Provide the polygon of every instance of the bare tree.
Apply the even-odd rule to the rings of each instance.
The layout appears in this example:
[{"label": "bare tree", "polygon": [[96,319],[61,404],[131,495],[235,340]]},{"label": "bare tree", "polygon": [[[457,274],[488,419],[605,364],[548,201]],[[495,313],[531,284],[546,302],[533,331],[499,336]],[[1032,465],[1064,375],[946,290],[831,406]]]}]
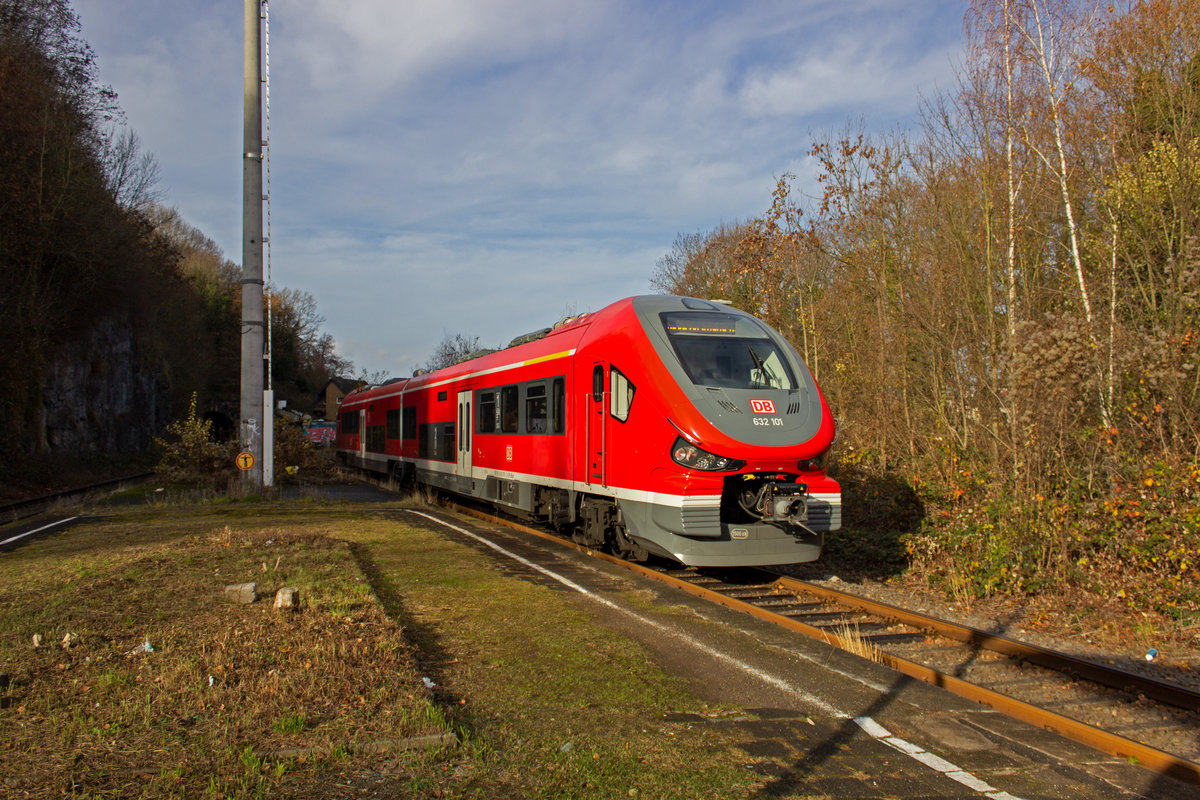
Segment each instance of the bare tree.
[{"label": "bare tree", "polygon": [[103,136],[101,158],[104,168],[106,186],[118,205],[127,210],[143,212],[162,200],[163,192],[159,187],[160,171],[155,157],[142,149],[140,137],[131,129],[123,128],[118,132],[111,130]]},{"label": "bare tree", "polygon": [[445,333],[442,341],[438,344],[433,353],[423,366],[424,369],[431,371],[453,365],[466,359],[469,354],[479,349],[480,338],[476,336],[467,336],[460,333],[453,334]]},{"label": "bare tree", "polygon": [[1064,117],[1076,95],[1080,57],[1079,47],[1087,38],[1085,33],[1094,21],[1099,3],[1079,13],[1079,4],[1068,0],[1024,0],[1018,9],[1006,2],[1005,16],[1026,43],[1042,80],[1045,93],[1043,98],[1053,140],[1053,152],[1047,152],[1036,141],[1036,136],[1028,135],[1027,141],[1054,175],[1058,183],[1067,229],[1071,261],[1085,318],[1090,327],[1093,323],[1092,306],[1080,250],[1080,232],[1070,188],[1071,181],[1066,144],[1064,140],[1066,123]]},{"label": "bare tree", "polygon": [[669,252],[657,260],[650,281],[651,287],[667,294],[677,294],[683,291],[688,281],[688,271],[693,261],[700,256],[709,236],[700,232],[690,234],[678,234]]}]

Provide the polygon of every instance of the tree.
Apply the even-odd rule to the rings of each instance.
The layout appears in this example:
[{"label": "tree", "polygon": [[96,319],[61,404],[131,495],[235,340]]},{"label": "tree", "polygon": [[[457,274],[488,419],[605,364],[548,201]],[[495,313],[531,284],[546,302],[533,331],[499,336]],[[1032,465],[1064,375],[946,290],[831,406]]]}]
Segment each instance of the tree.
[{"label": "tree", "polygon": [[433,353],[423,366],[424,369],[431,371],[453,365],[464,360],[472,353],[479,349],[480,338],[476,336],[467,336],[460,333],[453,334],[445,333],[442,341],[438,344]]},{"label": "tree", "polygon": [[105,134],[102,140],[101,159],[103,163],[107,189],[119,206],[129,211],[145,213],[162,199],[162,193],[158,186],[160,175],[158,164],[153,155],[142,150],[140,138],[130,128],[119,131],[111,130]]},{"label": "tree", "polygon": [[66,339],[91,325],[102,310],[120,301],[118,287],[131,270],[137,269],[142,252],[137,245],[144,229],[122,215],[105,188],[102,159],[99,158],[102,126],[116,116],[115,93],[95,82],[95,60],[90,48],[77,35],[80,23],[64,0],[0,0],[0,335],[8,345],[0,356],[0,382],[9,389],[0,397],[1,445],[25,440],[39,430],[40,378],[51,354]]},{"label": "tree", "polygon": [[[118,330],[137,360],[138,392],[155,394],[143,407],[159,409],[167,396],[178,412],[193,394],[204,404],[237,398],[240,369],[240,271],[207,236],[184,221],[175,210],[158,207],[157,165],[132,131],[121,128],[115,92],[97,82],[94,55],[79,35],[79,21],[65,0],[0,0],[0,183],[0,335],[6,343],[0,361],[0,459],[47,446],[44,393],[51,365],[96,330]],[[345,374],[353,366],[338,357],[311,295],[285,289],[277,295],[276,314],[285,378],[281,396],[305,402],[330,375]],[[88,409],[103,425],[145,428],[145,419],[101,420],[106,408]],[[102,359],[70,367],[104,374]]]},{"label": "tree", "polygon": [[700,231],[692,234],[678,234],[670,251],[656,262],[655,269],[650,278],[650,286],[666,294],[686,294],[690,279],[689,271],[693,263],[702,253],[709,237]]},{"label": "tree", "polygon": [[271,339],[273,382],[277,396],[292,404],[307,403],[318,390],[332,377],[350,374],[354,365],[336,354],[332,336],[320,330],[326,319],[318,313],[316,300],[311,293],[285,288],[270,294],[272,335]]}]

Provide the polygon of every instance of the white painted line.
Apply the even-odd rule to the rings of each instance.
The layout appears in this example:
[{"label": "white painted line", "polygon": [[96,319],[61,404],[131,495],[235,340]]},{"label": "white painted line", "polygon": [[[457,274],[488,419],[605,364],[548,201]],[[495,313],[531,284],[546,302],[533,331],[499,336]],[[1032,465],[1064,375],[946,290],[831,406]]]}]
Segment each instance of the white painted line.
[{"label": "white painted line", "polygon": [[934,770],[944,774],[948,774],[954,772],[962,772],[956,765],[951,763],[940,757],[926,751],[911,755],[914,759],[924,764]]},{"label": "white painted line", "polygon": [[919,746],[893,736],[889,732],[882,737],[874,737],[881,738],[889,745],[912,757],[916,757],[926,751]]},{"label": "white painted line", "polygon": [[43,526],[33,530],[11,537],[0,542],[0,546],[6,545],[37,533],[69,522],[79,518],[77,516],[72,516]]},{"label": "white painted line", "polygon": [[880,739],[892,736],[883,726],[869,717],[857,717],[853,719],[865,732],[873,738]]},{"label": "white painted line", "polygon": [[868,735],[913,758],[924,765],[993,800],[1022,800],[1005,792],[1000,791],[953,764],[905,740],[892,736],[888,730],[870,717],[854,717],[818,698],[794,687],[786,681],[736,659],[676,630],[649,619],[593,593],[562,575],[530,561],[475,533],[426,513],[410,509],[410,513],[424,518],[467,536],[512,559],[609,608],[679,640],[715,659],[730,664],[759,679],[838,719],[852,719]]},{"label": "white painted line", "polygon": [[1021,799],[993,787],[977,777],[942,758],[929,752],[910,742],[894,736],[876,721],[869,717],[857,717],[853,720],[870,736],[907,755],[933,770],[938,772],[972,790],[993,800],[1021,800]]},{"label": "white painted line", "polygon": [[973,790],[982,794],[995,791],[995,789],[983,781],[970,774],[960,770],[944,773],[949,777],[963,785]]},{"label": "white painted line", "polygon": [[777,688],[790,694],[832,716],[843,718],[848,716],[819,698],[796,689],[784,681],[712,648],[674,629],[635,613],[591,592],[567,578],[528,560],[477,534],[428,514],[410,509],[410,513],[423,517],[472,538],[510,558],[541,573],[607,607],[634,619],[640,623],[682,641],[715,659],[732,665]]}]

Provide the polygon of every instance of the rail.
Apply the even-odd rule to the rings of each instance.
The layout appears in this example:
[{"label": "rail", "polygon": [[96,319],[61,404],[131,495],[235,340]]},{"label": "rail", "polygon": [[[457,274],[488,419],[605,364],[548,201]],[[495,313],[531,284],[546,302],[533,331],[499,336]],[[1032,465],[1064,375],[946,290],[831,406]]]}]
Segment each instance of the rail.
[{"label": "rail", "polygon": [[[756,586],[726,585],[714,588],[719,579],[702,579],[696,570],[657,569],[617,558],[536,528],[452,502],[450,506],[463,514],[544,538],[677,588],[688,593],[848,651],[857,653],[868,636],[857,637],[808,623],[771,609],[784,594],[809,594],[853,610],[925,630],[966,645],[1030,663],[1111,690],[1130,692],[1192,712],[1200,708],[1200,695],[1190,689],[984,631],[761,570],[762,582]],[[1200,785],[1200,763],[1138,741],[900,656],[875,649],[873,659],[903,674],[943,688],[955,694],[1116,757],[1122,758],[1189,784]],[[759,602],[734,596],[739,593],[759,594]],[[743,575],[755,574],[743,569]]]}]

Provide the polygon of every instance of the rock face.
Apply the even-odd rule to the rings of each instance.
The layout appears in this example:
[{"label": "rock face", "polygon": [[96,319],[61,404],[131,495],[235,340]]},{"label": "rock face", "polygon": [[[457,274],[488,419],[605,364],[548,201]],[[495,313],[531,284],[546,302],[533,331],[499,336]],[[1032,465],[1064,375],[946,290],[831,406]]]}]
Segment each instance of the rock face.
[{"label": "rock face", "polygon": [[140,451],[149,448],[152,438],[169,422],[170,408],[169,390],[160,370],[146,367],[144,355],[139,352],[131,325],[111,318],[100,322],[86,337],[63,348],[49,366],[44,376],[41,446],[49,450],[63,452],[97,451],[102,452]]}]

